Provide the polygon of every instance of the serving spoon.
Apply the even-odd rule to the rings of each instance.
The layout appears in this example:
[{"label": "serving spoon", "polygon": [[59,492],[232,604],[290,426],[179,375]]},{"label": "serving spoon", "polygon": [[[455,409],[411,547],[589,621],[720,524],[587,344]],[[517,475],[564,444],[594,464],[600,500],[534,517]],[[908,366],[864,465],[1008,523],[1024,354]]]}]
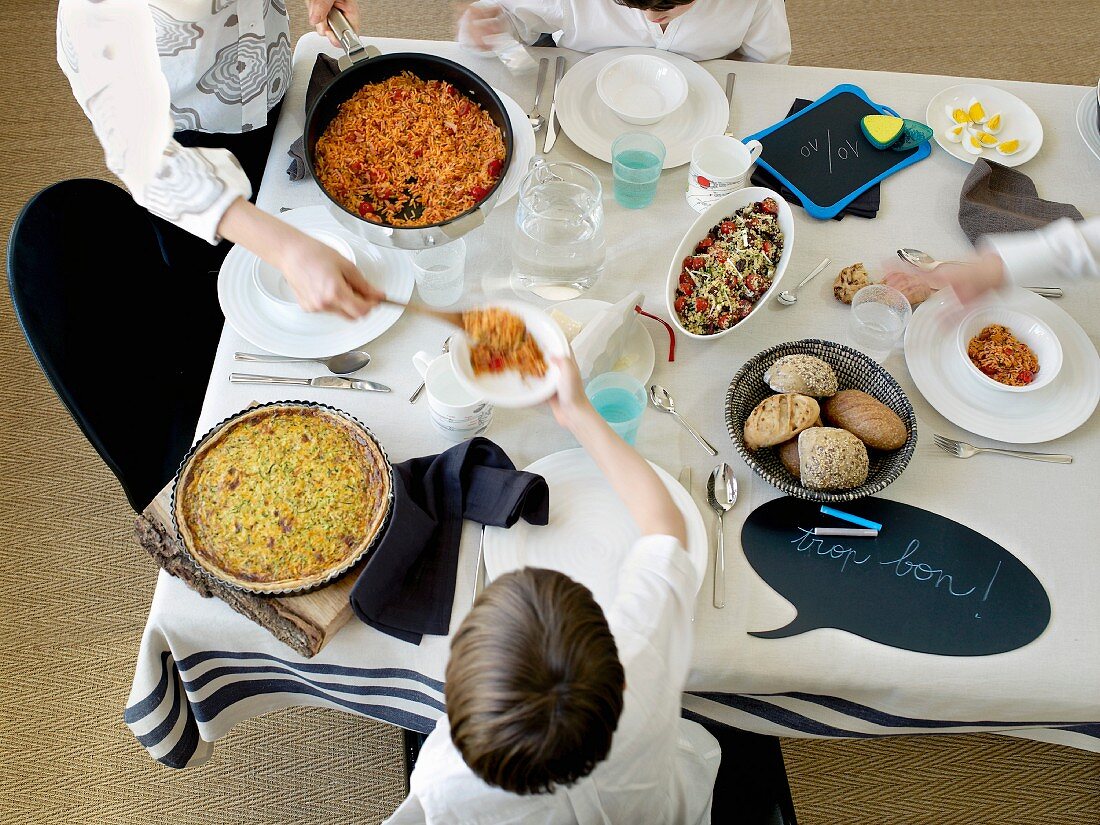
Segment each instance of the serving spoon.
[{"label": "serving spoon", "polygon": [[663,386],[655,384],[650,386],[649,396],[652,405],[657,409],[672,415],[711,456],[717,456],[718,452],[702,435],[676,412],[674,400]]},{"label": "serving spoon", "polygon": [[[897,250],[898,257],[925,272],[932,272],[940,266],[946,264],[967,265],[962,261],[941,261],[921,250],[909,248],[902,248]],[[1063,290],[1058,287],[1023,287],[1043,297],[1054,298],[1063,298]]]},{"label": "serving spoon", "polygon": [[831,263],[830,259],[826,258],[808,275],[791,290],[786,290],[780,293],[777,297],[777,301],[784,306],[793,306],[797,301],[796,292],[827,267]]},{"label": "serving spoon", "polygon": [[713,586],[713,607],[720,609],[724,608],[726,597],[724,565],[725,558],[724,549],[724,516],[736,503],[738,496],[738,486],[731,467],[724,462],[714,469],[708,480],[708,502],[717,516],[717,542],[714,567]]},{"label": "serving spoon", "polygon": [[266,354],[239,352],[234,353],[234,361],[273,363],[318,363],[323,365],[332,373],[336,375],[344,375],[352,373],[368,365],[371,361],[371,355],[363,350],[354,350],[325,358],[300,358]]}]

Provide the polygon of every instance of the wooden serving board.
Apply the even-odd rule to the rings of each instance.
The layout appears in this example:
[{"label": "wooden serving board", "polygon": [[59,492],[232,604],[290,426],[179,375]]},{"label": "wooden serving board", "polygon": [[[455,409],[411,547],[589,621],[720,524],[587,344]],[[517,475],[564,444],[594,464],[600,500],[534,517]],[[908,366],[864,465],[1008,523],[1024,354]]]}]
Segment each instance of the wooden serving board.
[{"label": "wooden serving board", "polygon": [[313,657],[352,616],[349,595],[361,569],[361,565],[351,570],[337,581],[308,593],[283,596],[262,596],[231,588],[198,571],[176,537],[170,505],[174,478],[157,496],[136,520],[135,533],[139,542],[162,568],[185,582],[203,597],[217,596],[235,610],[258,624],[302,656]]}]

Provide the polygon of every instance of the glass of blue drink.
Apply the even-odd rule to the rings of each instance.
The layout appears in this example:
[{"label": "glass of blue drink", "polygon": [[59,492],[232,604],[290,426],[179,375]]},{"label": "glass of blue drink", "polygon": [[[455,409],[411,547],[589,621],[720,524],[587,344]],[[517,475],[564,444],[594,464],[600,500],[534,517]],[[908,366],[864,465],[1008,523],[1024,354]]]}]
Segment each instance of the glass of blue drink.
[{"label": "glass of blue drink", "polygon": [[586,386],[586,394],[598,413],[624,441],[633,446],[647,402],[645,386],[631,376],[624,373],[610,372],[597,376],[590,380]]},{"label": "glass of blue drink", "polygon": [[621,206],[632,209],[643,208],[651,204],[655,197],[666,153],[665,146],[659,138],[645,132],[630,132],[619,136],[612,144],[612,161],[614,181],[614,198]]}]

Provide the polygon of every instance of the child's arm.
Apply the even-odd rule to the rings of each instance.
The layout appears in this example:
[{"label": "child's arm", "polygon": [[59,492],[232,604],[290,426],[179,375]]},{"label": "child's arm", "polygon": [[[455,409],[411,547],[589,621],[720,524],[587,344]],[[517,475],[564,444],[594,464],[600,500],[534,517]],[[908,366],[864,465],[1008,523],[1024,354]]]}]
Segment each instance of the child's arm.
[{"label": "child's arm", "polygon": [[571,359],[554,359],[561,373],[557,395],[549,402],[559,424],[572,433],[597,464],[633,517],[643,535],[668,535],[677,539],[683,547],[686,541],[686,531],[683,518],[664,485],[647,461],[617,435],[596,412],[587,398],[575,362]]},{"label": "child's arm", "polygon": [[554,33],[563,27],[563,17],[560,0],[478,0],[466,7],[459,21],[458,30],[458,42],[465,47],[483,51],[490,49],[486,39],[510,29],[512,35],[521,43],[531,45],[544,33]]},{"label": "child's arm", "polygon": [[737,51],[749,61],[778,64],[788,64],[791,56],[791,37],[785,10],[784,0],[758,0],[752,21]]}]

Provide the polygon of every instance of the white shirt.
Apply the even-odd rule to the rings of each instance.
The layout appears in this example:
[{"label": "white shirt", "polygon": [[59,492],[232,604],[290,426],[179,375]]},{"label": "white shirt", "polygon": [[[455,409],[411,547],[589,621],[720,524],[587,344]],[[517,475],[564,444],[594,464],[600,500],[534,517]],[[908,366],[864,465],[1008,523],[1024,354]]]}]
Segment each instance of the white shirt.
[{"label": "white shirt", "polygon": [[[791,39],[783,0],[696,0],[688,10],[668,23],[666,29],[646,20],[643,11],[619,5],[612,0],[494,0],[507,14],[517,39],[530,45],[543,33],[560,33],[554,38],[559,46],[585,52],[592,52],[621,47],[649,47],[674,52],[696,61],[726,57],[736,52],[748,61],[787,64],[791,54]],[[493,0],[480,0],[479,5],[490,5]],[[460,28],[460,43],[465,38]]]},{"label": "white shirt", "polygon": [[60,0],[57,22],[57,54],[59,63],[105,151],[107,167],[122,180],[137,202],[163,218],[211,242],[218,242],[217,227],[227,207],[238,197],[252,195],[249,182],[235,159],[225,150],[183,148],[171,138],[175,130],[238,133],[267,125],[267,112],[281,99],[291,79],[291,52],[286,0]]},{"label": "white shirt", "polygon": [[1100,278],[1100,216],[1081,221],[1074,221],[1068,218],[1060,219],[1037,231],[1008,233],[987,236],[982,239],[982,246],[993,249],[1001,258],[1008,278],[1019,285],[1040,285],[1045,276],[1053,274],[1069,278]]},{"label": "white shirt", "polygon": [[452,741],[447,717],[441,718],[423,746],[410,782],[410,795],[387,822],[391,825],[422,823],[438,825],[597,823],[604,825],[631,823],[686,825],[710,822],[710,803],[721,754],[717,741],[699,725],[680,718],[680,695],[688,674],[692,652],[691,610],[701,580],[684,549],[670,536],[647,536],[635,543],[620,573],[618,594],[606,615],[626,675],[624,706],[608,757],[585,778],[552,794],[520,796],[486,784],[468,768]]}]

